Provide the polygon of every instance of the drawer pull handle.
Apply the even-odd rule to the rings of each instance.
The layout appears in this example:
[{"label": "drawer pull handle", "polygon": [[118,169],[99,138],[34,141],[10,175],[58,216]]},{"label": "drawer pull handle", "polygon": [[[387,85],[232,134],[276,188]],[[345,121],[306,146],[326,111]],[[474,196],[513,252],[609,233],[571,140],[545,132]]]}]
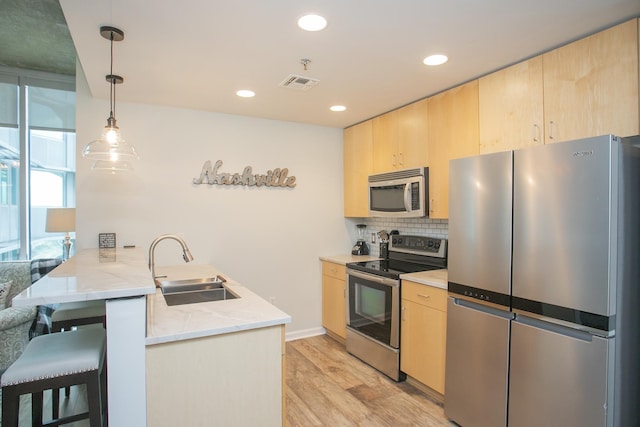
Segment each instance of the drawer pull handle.
[{"label": "drawer pull handle", "polygon": [[418,294],[418,296],[428,299],[430,298],[430,295],[420,294]]}]

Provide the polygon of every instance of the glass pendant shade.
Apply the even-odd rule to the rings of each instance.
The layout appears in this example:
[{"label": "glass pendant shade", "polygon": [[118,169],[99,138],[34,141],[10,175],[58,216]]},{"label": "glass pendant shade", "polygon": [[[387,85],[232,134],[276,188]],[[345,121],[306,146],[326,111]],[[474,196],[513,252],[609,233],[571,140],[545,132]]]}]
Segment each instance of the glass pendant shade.
[{"label": "glass pendant shade", "polygon": [[93,163],[92,170],[97,171],[105,172],[113,174],[120,172],[133,172],[133,167],[129,162],[120,160],[115,161],[109,160],[98,160]]},{"label": "glass pendant shade", "polygon": [[85,146],[82,155],[88,159],[108,161],[116,162],[122,160],[131,160],[139,158],[134,146],[126,142],[121,136],[119,128],[115,124],[115,119],[109,117],[107,127],[106,125],[100,138],[91,142]]}]

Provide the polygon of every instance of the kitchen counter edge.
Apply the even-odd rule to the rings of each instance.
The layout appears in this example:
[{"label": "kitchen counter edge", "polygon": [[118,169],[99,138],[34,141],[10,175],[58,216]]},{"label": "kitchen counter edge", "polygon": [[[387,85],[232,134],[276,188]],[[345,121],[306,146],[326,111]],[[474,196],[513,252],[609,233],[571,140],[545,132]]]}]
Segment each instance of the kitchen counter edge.
[{"label": "kitchen counter edge", "polygon": [[448,269],[439,269],[437,270],[433,270],[413,273],[409,273],[400,275],[401,280],[407,280],[424,285],[429,286],[440,288],[446,290],[448,289]]},{"label": "kitchen counter edge", "polygon": [[147,267],[143,251],[138,248],[130,249],[118,248],[116,249],[85,249],[81,250],[18,295],[13,300],[12,305],[16,307],[85,301],[137,297],[153,293],[155,288]]},{"label": "kitchen counter edge", "polygon": [[322,261],[330,262],[342,265],[346,265],[347,263],[356,262],[368,261],[380,259],[378,256],[370,255],[360,255],[342,254],[337,255],[327,256],[321,256],[318,258]]}]

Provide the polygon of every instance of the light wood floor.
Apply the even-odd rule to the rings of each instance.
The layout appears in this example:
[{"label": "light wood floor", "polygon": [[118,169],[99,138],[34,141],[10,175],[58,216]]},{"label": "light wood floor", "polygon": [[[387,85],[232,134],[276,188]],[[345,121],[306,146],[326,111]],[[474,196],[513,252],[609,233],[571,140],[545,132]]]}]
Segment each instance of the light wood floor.
[{"label": "light wood floor", "polygon": [[[449,427],[456,426],[445,418],[442,406],[406,382],[396,383],[348,353],[342,345],[326,335],[286,342],[286,402],[287,406],[286,427],[347,427],[352,426],[375,427]],[[75,413],[87,410],[84,386],[71,387],[71,397],[65,400],[61,392],[61,413]],[[21,396],[20,427],[31,426],[30,396]],[[46,419],[51,413],[51,395],[46,391],[44,398]],[[66,426],[75,427],[89,427],[87,419]]]},{"label": "light wood floor", "polygon": [[[69,399],[64,397],[64,390],[61,389],[60,398],[60,411],[61,415],[82,413],[87,411],[86,388],[84,385],[71,387]],[[19,427],[31,427],[31,399],[30,395],[22,395],[20,402]],[[43,407],[44,420],[47,421],[51,419],[51,391],[45,391],[43,396],[44,408]],[[63,425],[66,427],[89,427],[89,420],[81,420],[76,422]]]},{"label": "light wood floor", "polygon": [[397,383],[347,353],[344,347],[328,336],[324,335],[286,343],[287,412],[286,423],[287,427],[311,427],[316,426],[339,427],[346,426],[385,427],[401,427],[408,426],[425,427],[456,426],[445,418],[442,406],[433,401],[424,393],[405,382]]}]

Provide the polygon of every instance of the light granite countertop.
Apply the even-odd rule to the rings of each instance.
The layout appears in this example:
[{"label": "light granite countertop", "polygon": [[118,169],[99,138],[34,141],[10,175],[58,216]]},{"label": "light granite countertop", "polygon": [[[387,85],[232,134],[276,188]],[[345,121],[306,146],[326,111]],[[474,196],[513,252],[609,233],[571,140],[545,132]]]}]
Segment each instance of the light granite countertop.
[{"label": "light granite countertop", "polygon": [[381,259],[377,256],[369,255],[359,255],[343,254],[338,255],[328,256],[321,256],[318,258],[322,261],[332,262],[343,265],[345,265],[348,263],[355,262],[368,261],[372,260]]},{"label": "light granite countertop", "polygon": [[399,277],[403,280],[409,280],[421,284],[435,287],[447,290],[448,286],[448,269],[440,269],[438,270],[434,270],[412,273],[403,274]]},{"label": "light granite countertop", "polygon": [[53,270],[14,298],[12,303],[14,307],[51,304],[59,303],[134,297],[149,294],[155,292],[155,287],[146,264],[144,252],[140,248],[119,249],[88,249],[82,250]]},{"label": "light granite countertop", "polygon": [[221,276],[226,279],[226,286],[240,298],[228,300],[168,306],[160,290],[147,297],[147,331],[146,344],[151,345],[247,330],[289,323],[292,321],[290,316],[212,266],[208,265],[183,264],[174,266],[156,267],[156,275],[167,275],[166,280],[188,279]]},{"label": "light granite countertop", "polygon": [[[400,277],[401,279],[410,280],[420,284],[441,288],[446,290],[448,287],[448,273],[447,269],[439,269],[437,270],[425,271],[421,272],[402,274]],[[338,254],[340,255],[326,256],[321,256],[319,260],[331,262],[343,265],[353,262],[367,261],[380,259],[379,257],[370,255],[362,256],[358,256],[347,254]]]}]

